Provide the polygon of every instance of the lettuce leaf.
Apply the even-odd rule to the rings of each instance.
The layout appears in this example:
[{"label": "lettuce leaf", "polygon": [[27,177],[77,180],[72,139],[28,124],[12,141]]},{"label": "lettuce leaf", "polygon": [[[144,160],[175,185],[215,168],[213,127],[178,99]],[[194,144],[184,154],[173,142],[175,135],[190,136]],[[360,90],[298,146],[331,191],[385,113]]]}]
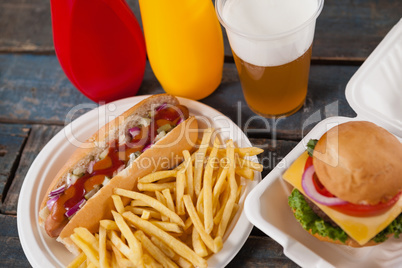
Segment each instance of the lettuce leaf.
[{"label": "lettuce leaf", "polygon": [[386,240],[393,234],[395,238],[399,238],[399,236],[402,232],[402,214],[401,214],[393,221],[382,231],[373,238],[374,241],[378,243],[383,242]]},{"label": "lettuce leaf", "polygon": [[306,149],[310,157],[313,157],[313,153],[316,145],[318,141],[317,139],[310,139],[307,144],[307,148]]},{"label": "lettuce leaf", "polygon": [[[296,218],[305,230],[310,231],[314,234],[317,233],[322,236],[331,238],[333,240],[338,240],[344,243],[347,240],[348,236],[340,227],[332,225],[326,222],[316,214],[314,212],[310,207],[305,200],[304,196],[296,189],[294,189],[291,194],[288,198],[288,204],[292,209]],[[393,234],[395,238],[399,238],[400,234],[402,234],[402,214],[400,214],[395,220],[382,231],[376,235],[373,239],[375,243],[380,243],[385,241]]]},{"label": "lettuce leaf", "polygon": [[313,234],[319,233],[318,234],[324,237],[328,237],[333,240],[338,240],[344,243],[348,239],[348,235],[338,226],[334,226],[326,222],[316,214],[314,212],[310,207],[305,200],[303,195],[296,189],[294,189],[291,194],[288,198],[288,204],[292,209],[296,218],[305,230],[309,231]]}]

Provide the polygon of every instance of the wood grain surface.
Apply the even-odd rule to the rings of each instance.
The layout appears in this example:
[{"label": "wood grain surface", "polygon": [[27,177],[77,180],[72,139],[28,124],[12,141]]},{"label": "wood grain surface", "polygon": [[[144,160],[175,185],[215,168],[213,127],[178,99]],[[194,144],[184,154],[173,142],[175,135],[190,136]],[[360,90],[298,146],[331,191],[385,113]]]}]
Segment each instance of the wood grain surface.
[{"label": "wood grain surface", "polygon": [[[4,75],[0,82],[0,122],[10,122],[24,124],[34,123],[64,125],[69,122],[69,118],[75,118],[96,107],[95,103],[88,99],[75,89],[66,77],[57,61],[57,57],[52,55],[0,54],[0,72]],[[273,128],[277,134],[277,138],[299,140],[319,121],[330,116],[343,116],[354,117],[355,113],[350,107],[345,98],[345,89],[348,82],[359,66],[339,65],[327,65],[315,64],[311,65],[308,93],[304,107],[291,117],[281,118],[274,121],[255,115],[248,107],[244,99],[234,63],[224,63],[223,78],[221,84],[214,93],[201,101],[206,104],[213,107],[227,116],[246,132],[249,137],[271,137]],[[137,95],[162,93],[164,92],[148,64],[142,85]]]},{"label": "wood grain surface", "polygon": [[[372,51],[387,33],[401,18],[401,1],[389,0],[373,1],[359,0],[326,0],[322,12],[317,21],[315,39],[313,50],[313,59],[345,61],[363,61]],[[52,36],[50,0],[14,0],[12,1],[0,1],[0,48],[0,52],[47,53],[54,53]],[[142,26],[138,0],[127,0],[128,3],[140,24]],[[230,59],[232,56],[225,30],[223,30],[225,53]]]},{"label": "wood grain surface", "polygon": [[[98,105],[81,94],[69,81],[63,72],[55,55],[52,37],[50,0],[0,0],[0,213],[0,267],[30,267],[21,246],[17,230],[17,219],[16,215],[19,193],[27,172],[35,158],[46,143],[70,120],[80,116]],[[274,120],[267,120],[252,113],[245,103],[225,30],[223,29],[225,52],[225,61],[222,82],[215,92],[201,101],[226,115],[244,131],[254,145],[265,149],[263,155],[259,156],[259,161],[265,166],[261,176],[265,177],[319,121],[332,116],[343,116],[352,117],[356,115],[345,100],[345,89],[349,80],[368,56],[394,25],[401,19],[402,5],[400,1],[390,0],[326,0],[322,12],[317,21],[313,50],[313,57],[309,80],[308,93],[304,107],[291,117]],[[298,267],[295,263],[286,257],[281,246],[255,227],[249,238],[228,267]],[[147,64],[144,79],[138,95],[164,93],[149,64]],[[128,3],[142,26],[138,0],[127,0]]]}]

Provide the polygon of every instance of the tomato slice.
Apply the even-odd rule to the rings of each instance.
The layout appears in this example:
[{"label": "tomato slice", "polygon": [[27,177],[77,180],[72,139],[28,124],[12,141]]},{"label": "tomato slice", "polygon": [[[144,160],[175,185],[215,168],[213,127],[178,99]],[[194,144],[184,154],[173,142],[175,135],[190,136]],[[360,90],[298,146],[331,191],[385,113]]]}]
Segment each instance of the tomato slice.
[{"label": "tomato slice", "polygon": [[341,205],[335,205],[330,207],[344,214],[352,216],[361,217],[366,217],[379,215],[384,213],[390,209],[399,199],[401,195],[402,192],[400,192],[388,201],[374,205],[361,205],[349,203]]},{"label": "tomato slice", "polygon": [[[336,197],[332,194],[331,194],[319,180],[316,174],[314,174],[313,177],[313,181],[315,188],[317,191],[319,193],[324,196],[329,197]],[[313,161],[312,157],[309,156],[305,164],[304,170],[313,165]]]},{"label": "tomato slice", "polygon": [[[392,207],[399,199],[402,193],[400,192],[388,201],[374,205],[363,205],[348,203],[346,204],[330,206],[332,208],[344,214],[357,217],[366,217],[379,215],[384,213]],[[317,191],[321,194],[328,197],[336,197],[328,191],[321,183],[315,173],[313,179],[314,185]],[[313,165],[312,157],[308,157],[306,161],[304,169],[306,169],[312,165]]]},{"label": "tomato slice", "polygon": [[313,165],[313,158],[310,156],[309,156],[306,161],[304,169],[305,170],[312,165]]}]

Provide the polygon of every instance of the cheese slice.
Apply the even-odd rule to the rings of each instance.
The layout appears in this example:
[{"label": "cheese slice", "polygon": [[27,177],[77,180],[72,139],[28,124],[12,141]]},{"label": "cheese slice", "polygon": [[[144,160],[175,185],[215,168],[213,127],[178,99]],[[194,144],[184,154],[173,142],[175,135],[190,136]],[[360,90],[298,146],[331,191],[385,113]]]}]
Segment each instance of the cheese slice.
[{"label": "cheese slice", "polygon": [[[341,228],[353,239],[361,245],[364,245],[385,228],[402,212],[402,198],[400,198],[393,207],[381,215],[368,217],[357,217],[346,215],[328,207],[329,206],[322,205],[312,200],[320,209],[324,212]],[[284,174],[283,178],[307,197],[301,185],[301,180],[304,169],[305,163],[308,157],[307,152],[304,152],[290,167]]]}]

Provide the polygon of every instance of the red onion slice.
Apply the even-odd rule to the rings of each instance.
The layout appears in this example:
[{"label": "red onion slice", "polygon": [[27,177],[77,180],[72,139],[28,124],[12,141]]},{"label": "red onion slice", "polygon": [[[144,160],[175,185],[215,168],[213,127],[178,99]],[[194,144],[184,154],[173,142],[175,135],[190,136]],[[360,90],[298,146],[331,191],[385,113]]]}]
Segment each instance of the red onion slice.
[{"label": "red onion slice", "polygon": [[50,211],[51,210],[55,202],[59,199],[60,195],[56,195],[58,196],[53,197],[48,200],[46,204],[47,204],[47,207]]},{"label": "red onion slice", "polygon": [[49,193],[49,197],[53,197],[58,196],[63,193],[65,189],[65,185],[63,185],[58,188],[54,190]]},{"label": "red onion slice", "polygon": [[156,110],[157,112],[167,107],[167,105],[168,104],[164,103],[163,104],[156,108]]},{"label": "red onion slice", "polygon": [[150,148],[152,144],[149,144],[147,145],[143,148],[141,152],[143,152]]},{"label": "red onion slice", "polygon": [[81,209],[82,207],[86,202],[86,199],[84,198],[80,201],[66,212],[65,215],[65,216],[69,218],[75,214],[75,213],[79,211],[80,207]]},{"label": "red onion slice", "polygon": [[140,135],[141,129],[138,127],[134,127],[132,128],[131,128],[128,130],[130,134],[132,137],[133,138],[137,136],[139,133]]},{"label": "red onion slice", "polygon": [[320,194],[316,189],[314,185],[313,178],[315,171],[313,164],[312,166],[308,167],[303,174],[302,179],[302,187],[307,196],[314,200],[315,201],[323,205],[329,206],[340,205],[348,203],[349,202],[340,199],[336,197],[327,197],[323,195]]}]

